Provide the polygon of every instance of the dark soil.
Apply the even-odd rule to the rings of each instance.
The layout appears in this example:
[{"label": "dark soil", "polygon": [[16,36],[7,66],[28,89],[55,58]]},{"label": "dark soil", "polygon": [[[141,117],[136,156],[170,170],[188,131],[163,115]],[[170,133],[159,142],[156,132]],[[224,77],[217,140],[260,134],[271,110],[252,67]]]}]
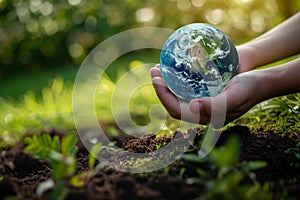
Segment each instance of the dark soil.
[{"label": "dark soil", "polygon": [[[196,163],[186,163],[177,161],[170,165],[167,174],[163,169],[147,174],[134,174],[117,171],[109,167],[105,167],[99,170],[96,175],[87,180],[85,185],[78,188],[70,186],[70,192],[66,199],[191,199],[202,196],[204,189],[201,185],[187,184],[184,178],[195,176]],[[286,149],[294,147],[299,140],[296,133],[294,138],[283,136],[269,132],[265,132],[251,133],[247,127],[243,126],[235,126],[228,129],[222,133],[217,145],[222,145],[230,135],[235,134],[239,136],[241,140],[241,149],[238,162],[256,160],[262,160],[268,163],[267,167],[256,171],[255,172],[256,179],[261,183],[270,182],[272,191],[277,194],[276,198],[280,199],[280,194],[284,193],[295,199],[300,199],[300,181],[300,160],[293,154],[288,154],[284,152]],[[51,175],[51,170],[47,161],[34,159],[32,156],[23,152],[24,145],[21,143],[14,147],[10,147],[0,150],[0,175],[3,179],[0,183],[0,200],[10,196],[17,196],[18,199],[37,199],[35,191],[40,182],[48,179]],[[114,138],[118,146],[128,151],[137,152],[155,152],[158,145],[166,144],[173,139],[169,137],[160,137],[162,138],[149,137],[135,138],[130,136]],[[176,134],[182,134],[178,139],[190,140],[188,135],[192,133],[196,134],[189,153],[195,153],[199,149],[198,142],[201,141],[203,131],[198,129],[189,130],[189,134],[184,134],[178,131]],[[80,143],[79,145],[77,173],[88,170],[88,152]],[[186,170],[179,179],[180,170],[184,167]],[[52,134],[62,134],[54,132]]]}]

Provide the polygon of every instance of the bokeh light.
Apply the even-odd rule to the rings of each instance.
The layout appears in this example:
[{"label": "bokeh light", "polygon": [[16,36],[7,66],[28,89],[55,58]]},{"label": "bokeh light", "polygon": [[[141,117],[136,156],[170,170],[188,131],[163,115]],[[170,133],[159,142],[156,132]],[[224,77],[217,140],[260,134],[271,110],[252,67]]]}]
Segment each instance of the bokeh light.
[{"label": "bokeh light", "polygon": [[[130,0],[119,0],[115,1],[103,0],[91,0],[87,1],[79,0],[56,1],[42,0],[30,0],[26,1],[16,0],[12,1],[0,0],[0,59],[0,77],[10,72],[13,66],[21,70],[31,69],[33,64],[42,68],[47,67],[44,63],[52,65],[62,63],[79,64],[84,60],[84,55],[105,39],[122,31],[128,29],[148,26],[169,28],[174,30],[187,24],[200,22],[212,24],[230,36],[235,43],[239,44],[257,36],[268,30],[300,10],[300,0],[283,1],[279,0],[230,0],[226,1],[220,0],[170,0],[162,1],[140,0],[136,1]],[[52,54],[40,47],[49,46],[50,42],[54,49]],[[78,50],[70,50],[72,45],[77,43],[82,46]]]}]

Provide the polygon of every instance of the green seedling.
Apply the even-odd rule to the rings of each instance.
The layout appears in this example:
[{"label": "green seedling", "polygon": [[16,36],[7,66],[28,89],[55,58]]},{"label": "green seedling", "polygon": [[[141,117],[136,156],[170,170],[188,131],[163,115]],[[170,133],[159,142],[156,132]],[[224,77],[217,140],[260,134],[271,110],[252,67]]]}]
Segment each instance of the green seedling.
[{"label": "green seedling", "polygon": [[298,142],[295,147],[289,148],[284,151],[287,155],[288,154],[293,153],[295,156],[296,157],[299,159],[300,159],[300,142]]},{"label": "green seedling", "polygon": [[163,143],[157,144],[155,146],[156,150],[158,150],[165,146],[166,146],[167,142],[165,140]]},{"label": "green seedling", "polygon": [[49,161],[52,172],[52,178],[41,183],[37,190],[37,195],[42,196],[49,189],[53,189],[47,195],[48,199],[64,199],[68,193],[68,190],[66,186],[69,181],[70,176],[74,174],[76,167],[76,154],[78,150],[76,145],[77,137],[75,133],[68,134],[61,139],[57,136],[52,137],[44,132],[43,134],[39,135],[34,135],[31,137],[25,137],[24,142],[26,144],[25,151],[26,153],[33,152],[35,157],[38,159],[44,159]]},{"label": "green seedling", "polygon": [[[255,180],[255,176],[253,171],[265,167],[266,163],[262,161],[237,162],[240,149],[240,140],[236,137],[230,137],[226,142],[224,146],[216,147],[204,158],[200,158],[194,154],[188,154],[181,157],[182,160],[189,162],[197,163],[199,165],[195,170],[198,175],[199,176],[187,178],[186,181],[189,184],[198,184],[205,188],[206,192],[204,196],[198,199],[238,199],[242,198],[247,199],[269,198],[268,194],[264,190],[262,186]],[[245,184],[242,182],[246,178],[252,182]]]}]

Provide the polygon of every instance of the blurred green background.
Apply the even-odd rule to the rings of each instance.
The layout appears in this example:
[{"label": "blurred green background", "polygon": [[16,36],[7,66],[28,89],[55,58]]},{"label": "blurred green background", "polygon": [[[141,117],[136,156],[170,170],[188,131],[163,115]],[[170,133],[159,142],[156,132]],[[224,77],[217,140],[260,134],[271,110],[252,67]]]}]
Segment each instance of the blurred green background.
[{"label": "blurred green background", "polygon": [[[294,0],[163,0],[78,0],[54,1],[40,0],[0,0],[0,147],[17,142],[24,134],[61,129],[74,130],[75,126],[72,111],[72,100],[73,82],[80,66],[88,53],[97,45],[106,39],[125,30],[141,27],[162,27],[174,30],[186,24],[197,22],[209,23],[223,30],[237,45],[247,41],[267,31],[300,10],[300,0]],[[115,127],[112,112],[111,97],[117,83],[118,78],[128,70],[147,63],[158,63],[160,51],[156,50],[140,50],[125,54],[112,63],[107,70],[107,74],[100,81],[95,93],[95,100],[96,114],[107,132],[115,135],[120,131]],[[287,98],[276,98],[258,105],[248,112],[241,121],[249,126],[258,127],[262,126],[283,133],[293,133],[300,128],[299,117],[299,108],[300,94]],[[146,125],[154,119],[156,125],[162,125],[159,130],[163,133],[167,133],[177,128],[181,122],[169,118],[165,119],[165,114],[152,118],[149,110],[152,106],[160,103],[151,84],[147,87],[139,90],[131,97],[129,108],[131,116],[123,119],[133,118],[132,126],[139,125]],[[119,97],[120,101],[126,102],[125,97]],[[151,79],[148,75],[143,79]],[[192,127],[187,123],[188,128]]]},{"label": "blurred green background", "polygon": [[[160,1],[146,0],[71,0],[64,1],[58,0],[49,1],[45,0],[0,0],[0,96],[16,98],[28,90],[38,91],[52,79],[57,76],[61,76],[66,81],[73,81],[79,66],[90,51],[99,43],[109,37],[122,31],[134,28],[148,26],[163,27],[175,30],[181,26],[195,22],[202,22],[209,23],[219,28],[229,35],[235,43],[239,44],[261,34],[300,10],[300,0],[226,0],[164,0]],[[117,65],[127,65],[133,60],[140,60],[144,62],[159,62],[159,52],[141,52],[121,59]]]}]

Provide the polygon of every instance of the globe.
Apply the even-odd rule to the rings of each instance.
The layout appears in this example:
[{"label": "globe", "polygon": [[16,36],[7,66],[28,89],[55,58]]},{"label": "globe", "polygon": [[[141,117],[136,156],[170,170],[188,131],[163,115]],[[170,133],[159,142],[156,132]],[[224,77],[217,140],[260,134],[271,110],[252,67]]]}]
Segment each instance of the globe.
[{"label": "globe", "polygon": [[160,68],[161,74],[168,87],[171,92],[184,101],[190,101],[191,99],[211,96],[215,96],[220,93],[225,86],[232,77],[237,74],[238,66],[238,56],[236,48],[228,36],[218,29],[208,24],[200,23],[194,23],[182,27],[173,32],[163,45],[160,56]]}]

